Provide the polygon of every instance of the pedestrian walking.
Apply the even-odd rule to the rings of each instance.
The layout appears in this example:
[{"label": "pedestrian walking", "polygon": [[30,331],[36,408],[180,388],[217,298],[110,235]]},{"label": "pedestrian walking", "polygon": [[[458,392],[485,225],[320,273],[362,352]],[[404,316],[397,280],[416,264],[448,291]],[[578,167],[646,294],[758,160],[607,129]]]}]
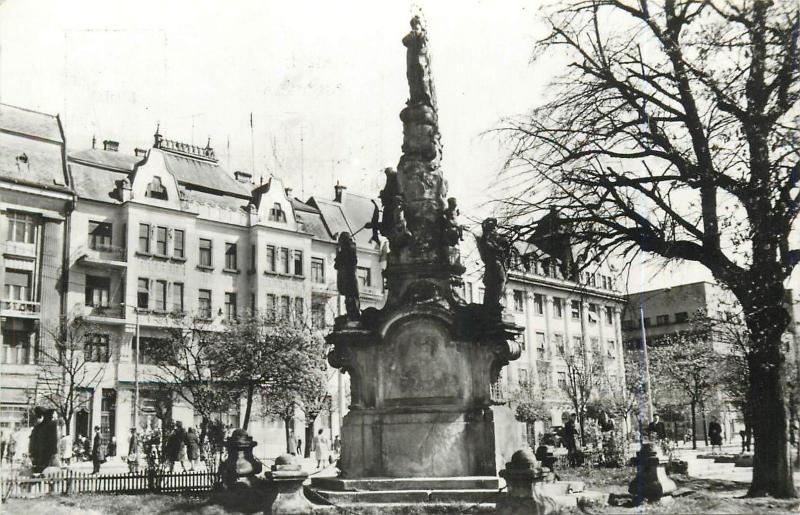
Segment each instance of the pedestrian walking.
[{"label": "pedestrian walking", "polygon": [[333,450],[334,454],[338,457],[340,455],[341,451],[341,442],[340,435],[336,435],[334,439],[333,446]]},{"label": "pedestrian walking", "polygon": [[711,445],[712,454],[714,453],[715,446],[721,454],[722,450],[722,428],[715,417],[713,417],[708,427],[708,434]]},{"label": "pedestrian walking", "polygon": [[73,455],[73,443],[71,437],[67,434],[63,434],[59,441],[59,451],[61,459],[63,466],[67,467],[70,465]]},{"label": "pedestrian walking", "polygon": [[190,471],[194,471],[199,460],[200,454],[199,436],[193,427],[190,427],[186,435],[186,452],[188,460],[190,464]]},{"label": "pedestrian walking", "polygon": [[302,456],[302,441],[301,439],[297,439],[296,448],[296,452],[298,456]]},{"label": "pedestrian walking", "polygon": [[181,421],[176,421],[174,430],[167,440],[166,450],[167,460],[169,461],[170,469],[170,473],[174,473],[174,466],[176,461],[180,461],[183,472],[186,472],[185,459],[186,461],[186,432],[185,432]]},{"label": "pedestrian walking", "polygon": [[318,434],[314,437],[312,441],[317,462],[317,468],[321,468],[324,460],[327,460],[330,452],[329,446],[330,447],[328,438],[323,433],[323,429],[319,429]]},{"label": "pedestrian walking", "polygon": [[94,433],[91,456],[93,465],[93,470],[92,474],[99,474],[101,464],[105,462],[105,457],[103,444],[99,426],[94,426]]},{"label": "pedestrian walking", "polygon": [[6,457],[9,464],[13,465],[14,460],[17,446],[16,438],[14,432],[11,432],[8,438],[6,449]]}]

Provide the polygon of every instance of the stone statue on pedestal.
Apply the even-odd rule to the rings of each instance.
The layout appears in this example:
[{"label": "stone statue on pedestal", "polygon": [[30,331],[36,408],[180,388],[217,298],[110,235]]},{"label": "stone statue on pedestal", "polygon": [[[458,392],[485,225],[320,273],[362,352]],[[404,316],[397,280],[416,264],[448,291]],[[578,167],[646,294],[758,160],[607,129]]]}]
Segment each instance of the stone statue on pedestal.
[{"label": "stone statue on pedestal", "polygon": [[339,293],[345,297],[345,305],[348,320],[358,320],[360,313],[360,307],[358,281],[356,273],[357,267],[357,251],[355,242],[349,232],[341,232],[338,239],[337,252],[335,259],[335,268],[337,271],[337,289]]},{"label": "stone statue on pedestal", "polygon": [[457,245],[463,238],[463,227],[458,222],[458,217],[460,212],[457,206],[456,200],[453,196],[447,199],[447,206],[443,213],[442,226],[442,233],[447,244],[453,246]]},{"label": "stone statue on pedestal", "polygon": [[400,196],[398,183],[397,172],[391,168],[385,168],[384,172],[386,179],[384,188],[379,194],[383,207],[383,214],[380,226],[380,231],[383,236],[389,238],[393,231],[395,216],[395,212],[398,207],[396,199]]},{"label": "stone statue on pedestal", "polygon": [[418,16],[414,16],[410,22],[412,31],[403,38],[402,42],[407,48],[407,76],[410,92],[410,102],[417,102],[434,105],[436,101],[435,92],[430,72],[430,60],[427,45],[427,35]]},{"label": "stone statue on pedestal", "polygon": [[477,246],[482,260],[485,266],[483,281],[485,289],[483,305],[489,307],[502,307],[501,301],[505,296],[506,272],[506,265],[510,249],[510,245],[507,239],[500,235],[497,231],[497,220],[493,218],[486,218],[482,224],[482,235],[477,240]]}]

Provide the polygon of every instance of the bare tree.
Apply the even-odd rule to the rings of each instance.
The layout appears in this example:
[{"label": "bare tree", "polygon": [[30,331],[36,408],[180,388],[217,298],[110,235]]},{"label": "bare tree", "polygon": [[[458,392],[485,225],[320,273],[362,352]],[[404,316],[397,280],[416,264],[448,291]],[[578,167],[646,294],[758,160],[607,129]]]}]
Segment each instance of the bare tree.
[{"label": "bare tree", "polygon": [[97,328],[80,317],[67,316],[62,318],[56,326],[47,328],[46,333],[49,338],[42,345],[39,352],[38,361],[37,393],[44,400],[44,404],[55,409],[64,421],[66,434],[70,434],[71,420],[76,411],[89,408],[91,404],[91,396],[86,393],[96,388],[102,378],[104,364],[109,358],[109,348],[107,340],[104,346],[98,345]]},{"label": "bare tree", "polygon": [[701,262],[740,302],[753,343],[748,365],[754,411],[755,458],[750,496],[796,497],[790,466],[781,337],[790,319],[783,304],[784,283],[794,268],[798,254],[789,244],[798,211],[799,150],[797,142],[799,79],[797,63],[798,4],[791,0],[738,1],[729,0],[573,0],[545,10],[552,31],[537,47],[537,54],[560,59],[566,71],[546,91],[546,100],[524,117],[510,120],[499,129],[512,147],[507,169],[509,189],[514,187],[506,206],[522,240],[528,237],[529,219],[555,206],[571,224],[570,235],[582,243],[588,259],[616,251],[629,258],[640,251],[668,260]]},{"label": "bare tree", "polygon": [[562,390],[571,403],[572,407],[578,418],[582,440],[585,439],[586,410],[589,403],[599,390],[604,372],[604,367],[601,358],[592,354],[586,346],[583,337],[580,343],[576,343],[564,358],[566,366],[566,381],[562,386]]}]

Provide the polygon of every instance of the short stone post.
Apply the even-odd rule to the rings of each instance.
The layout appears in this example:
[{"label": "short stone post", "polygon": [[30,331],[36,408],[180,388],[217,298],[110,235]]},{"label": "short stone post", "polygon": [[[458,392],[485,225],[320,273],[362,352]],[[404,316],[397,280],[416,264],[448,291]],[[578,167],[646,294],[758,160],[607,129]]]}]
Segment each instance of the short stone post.
[{"label": "short stone post", "polygon": [[664,464],[660,462],[655,446],[650,443],[643,443],[636,457],[637,471],[636,477],[629,484],[628,492],[633,496],[634,504],[638,505],[644,500],[651,502],[659,500],[663,497],[671,494],[676,488],[675,483],[667,476]]},{"label": "short stone post", "polygon": [[246,487],[252,486],[252,479],[261,472],[262,468],[261,462],[253,456],[253,448],[257,445],[245,430],[241,429],[236,429],[227,440],[227,449],[228,455],[226,460],[222,465],[222,479],[225,486],[229,488]]},{"label": "short stone post", "polygon": [[510,461],[506,463],[506,468],[498,474],[505,479],[507,487],[507,495],[502,495],[496,504],[496,513],[504,515],[548,515],[560,512],[560,508],[556,501],[542,492],[541,488],[545,475],[531,450],[527,448],[516,451],[512,456]]},{"label": "short stone post", "polygon": [[267,487],[269,490],[268,503],[264,513],[277,515],[288,514],[305,514],[311,512],[313,507],[304,494],[303,485],[309,474],[304,472],[293,456],[289,454],[283,454],[276,459],[269,472],[265,474]]}]

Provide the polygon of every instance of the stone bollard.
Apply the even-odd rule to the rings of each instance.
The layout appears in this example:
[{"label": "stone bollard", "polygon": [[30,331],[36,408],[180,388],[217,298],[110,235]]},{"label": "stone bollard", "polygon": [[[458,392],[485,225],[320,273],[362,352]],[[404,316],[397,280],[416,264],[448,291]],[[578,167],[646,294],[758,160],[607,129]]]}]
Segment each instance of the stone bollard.
[{"label": "stone bollard", "polygon": [[267,486],[269,490],[268,503],[264,513],[277,515],[284,514],[305,514],[311,512],[313,507],[304,494],[303,485],[309,474],[303,471],[300,465],[295,461],[295,457],[289,454],[283,454],[277,458],[270,471],[265,474]]},{"label": "stone bollard", "polygon": [[629,484],[628,492],[633,496],[634,504],[638,505],[644,500],[651,502],[659,500],[663,497],[671,494],[676,488],[675,483],[667,476],[665,468],[660,462],[657,451],[652,443],[643,443],[636,457],[637,465],[637,475]]},{"label": "stone bollard", "polygon": [[224,484],[227,488],[248,487],[252,486],[252,479],[261,472],[262,468],[261,462],[253,456],[253,448],[257,445],[244,429],[235,429],[228,439],[226,444],[228,455],[226,460],[222,465],[222,479]]},{"label": "stone bollard", "polygon": [[527,448],[516,451],[499,475],[506,480],[507,493],[501,496],[496,505],[496,513],[506,515],[546,515],[558,513],[562,510],[554,499],[542,492],[541,488],[545,475],[543,471],[539,466],[531,449]]}]

